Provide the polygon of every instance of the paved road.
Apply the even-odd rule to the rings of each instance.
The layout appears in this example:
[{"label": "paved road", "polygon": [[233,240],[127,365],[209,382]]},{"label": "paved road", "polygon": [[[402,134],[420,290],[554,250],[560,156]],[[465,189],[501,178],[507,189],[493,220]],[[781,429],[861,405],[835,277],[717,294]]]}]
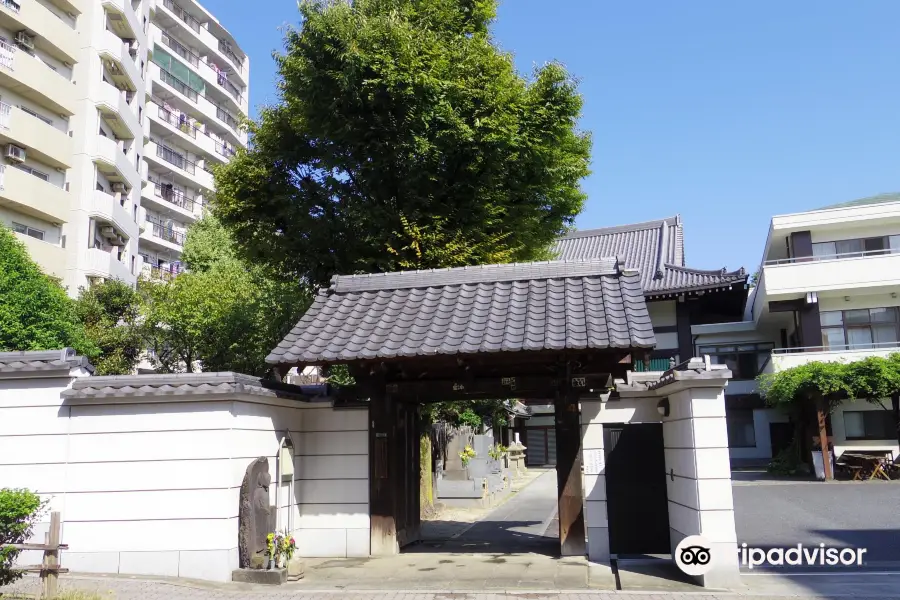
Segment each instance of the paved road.
[{"label": "paved road", "polygon": [[874,567],[900,567],[900,482],[863,482],[793,483],[761,483],[757,485],[738,484],[733,487],[738,542],[745,542],[750,546],[777,547],[824,544],[837,547],[858,547],[867,549],[866,560]]},{"label": "paved road", "polygon": [[531,553],[552,556],[559,555],[558,523],[555,519],[557,503],[556,471],[551,470],[541,475],[525,488],[477,522],[448,539],[431,541],[408,550],[414,552],[511,553]]}]

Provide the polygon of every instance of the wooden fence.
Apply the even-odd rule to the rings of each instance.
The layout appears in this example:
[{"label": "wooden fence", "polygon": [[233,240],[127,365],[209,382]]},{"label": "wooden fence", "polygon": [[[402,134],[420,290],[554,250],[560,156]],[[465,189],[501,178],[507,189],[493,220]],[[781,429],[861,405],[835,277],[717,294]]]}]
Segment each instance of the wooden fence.
[{"label": "wooden fence", "polygon": [[51,512],[50,530],[45,535],[45,544],[5,544],[4,547],[10,547],[20,550],[38,550],[43,551],[42,565],[16,567],[17,570],[39,573],[42,582],[40,598],[49,599],[56,597],[58,589],[58,574],[68,572],[68,570],[60,566],[59,551],[68,549],[68,545],[60,543],[61,529],[60,512]]}]

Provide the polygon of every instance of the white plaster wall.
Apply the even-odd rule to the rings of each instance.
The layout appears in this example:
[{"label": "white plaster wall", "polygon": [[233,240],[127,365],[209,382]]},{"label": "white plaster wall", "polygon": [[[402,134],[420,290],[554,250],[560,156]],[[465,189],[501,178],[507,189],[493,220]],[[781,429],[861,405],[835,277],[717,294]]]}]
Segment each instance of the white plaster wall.
[{"label": "white plaster wall", "polygon": [[[247,464],[259,456],[268,456],[274,482],[278,441],[289,431],[296,453],[294,497],[281,493],[281,529],[292,525],[300,556],[352,556],[369,555],[367,410],[333,410],[330,405],[252,397],[200,397],[168,403],[165,398],[111,399],[102,403],[62,402],[59,395],[71,380],[0,380],[0,481],[5,486],[30,488],[50,500],[50,508],[62,512],[62,539],[71,548],[62,555],[62,564],[74,572],[141,574],[229,581],[238,563],[237,545],[239,490]],[[274,505],[275,485],[269,490]],[[40,558],[23,556],[26,563]],[[35,532],[42,538],[44,527]]]},{"label": "white plaster wall", "polygon": [[[713,572],[728,577],[737,576],[736,538],[723,388],[692,388],[669,394],[670,415],[663,419],[667,490],[671,544],[673,552],[680,541],[689,535],[702,535],[713,545],[713,559],[721,562]],[[717,575],[705,575],[702,583],[708,587]]]},{"label": "white plaster wall", "polygon": [[646,303],[653,327],[667,327],[676,325],[676,303],[673,299],[672,301],[655,301]]},{"label": "white plaster wall", "polygon": [[595,562],[606,562],[610,560],[610,555],[605,470],[605,457],[599,473],[588,473],[588,454],[599,452],[600,456],[604,456],[603,423],[603,402],[582,400],[581,405],[582,439],[583,464],[586,465],[583,481],[584,489],[584,510],[589,560]]}]

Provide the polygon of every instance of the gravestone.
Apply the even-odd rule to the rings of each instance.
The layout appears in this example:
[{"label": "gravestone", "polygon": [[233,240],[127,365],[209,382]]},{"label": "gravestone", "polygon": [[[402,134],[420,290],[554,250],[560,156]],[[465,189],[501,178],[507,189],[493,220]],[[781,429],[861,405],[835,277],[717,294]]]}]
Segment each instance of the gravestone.
[{"label": "gravestone", "polygon": [[267,535],[275,530],[274,511],[269,503],[269,488],[271,481],[267,457],[259,457],[248,466],[243,479],[240,492],[239,525],[239,564],[242,569],[260,569],[268,563],[267,548]]}]

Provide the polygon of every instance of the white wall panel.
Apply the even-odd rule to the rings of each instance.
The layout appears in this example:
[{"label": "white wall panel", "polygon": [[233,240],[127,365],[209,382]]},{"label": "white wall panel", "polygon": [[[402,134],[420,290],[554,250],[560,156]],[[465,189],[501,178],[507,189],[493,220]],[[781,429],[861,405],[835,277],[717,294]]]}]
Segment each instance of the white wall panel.
[{"label": "white wall panel", "polygon": [[727,427],[725,416],[722,417],[709,417],[697,418],[692,420],[694,435],[694,443],[696,448],[728,448]]},{"label": "white wall panel", "polygon": [[171,431],[167,432],[110,433],[72,435],[68,437],[69,451],[69,462],[135,461],[146,460],[172,460],[226,458],[230,457],[231,449],[230,431]]},{"label": "white wall panel", "polygon": [[346,530],[322,529],[304,529],[295,531],[294,535],[297,546],[297,553],[303,557],[347,557],[347,541]]},{"label": "white wall panel", "polygon": [[370,552],[371,534],[369,529],[348,529],[346,531],[346,557],[365,557],[369,556]]},{"label": "white wall panel", "polygon": [[695,535],[700,533],[700,522],[699,511],[670,501],[668,505],[669,523],[671,527],[686,535]]},{"label": "white wall panel", "polygon": [[162,551],[158,552],[119,552],[119,567],[118,572],[139,575],[175,577],[179,577],[179,551]]},{"label": "white wall panel", "polygon": [[369,484],[367,480],[360,479],[352,480],[306,480],[295,483],[295,494],[300,504],[331,504],[354,503],[367,503],[369,499]]},{"label": "white wall panel", "polygon": [[0,385],[0,407],[25,406],[59,406],[63,404],[60,393],[68,387],[72,378],[66,377],[64,378],[39,378],[3,379]]},{"label": "white wall panel", "polygon": [[34,464],[0,465],[0,487],[21,487],[28,488],[38,493],[62,493],[66,486],[66,465],[59,463],[54,464]]},{"label": "white wall panel", "polygon": [[185,578],[225,582],[231,582],[232,570],[239,568],[238,548],[234,548],[230,550],[184,551],[179,551],[179,577]]},{"label": "white wall panel", "polygon": [[294,506],[294,527],[298,529],[340,529],[345,528],[368,529],[370,525],[369,510],[368,503],[351,504],[333,503],[329,504],[302,504]]},{"label": "white wall panel", "polygon": [[585,502],[585,509],[586,525],[590,527],[608,527],[608,520],[607,503],[604,501],[590,501]]},{"label": "white wall panel", "polygon": [[586,474],[583,476],[584,484],[584,491],[585,499],[589,501],[605,501],[607,497],[606,492],[606,480],[605,475],[596,475]]},{"label": "white wall panel", "polygon": [[[369,464],[368,456],[360,455],[335,455],[331,456],[295,456],[295,479],[299,480],[320,479],[368,479]],[[301,485],[299,481],[297,485]]]},{"label": "white wall panel", "polygon": [[94,433],[204,430],[227,429],[232,427],[233,418],[230,411],[230,402],[212,402],[170,403],[84,405],[72,406],[71,419],[71,433]]},{"label": "white wall panel", "polygon": [[68,422],[66,418],[69,408],[53,406],[37,406],[35,407],[0,408],[0,436],[17,436],[47,434],[63,434],[67,432]]},{"label": "white wall panel", "polygon": [[238,518],[230,519],[184,519],[160,521],[147,520],[135,521],[64,522],[62,538],[73,552],[163,551],[168,550],[203,550],[228,549],[235,546],[238,535]]},{"label": "white wall panel", "polygon": [[250,429],[279,430],[300,430],[304,411],[299,408],[285,407],[268,404],[234,401],[232,408],[235,428]]},{"label": "white wall panel", "polygon": [[328,408],[310,408],[303,411],[303,425],[300,431],[307,432],[348,431],[368,431],[368,410],[335,410]]},{"label": "white wall panel", "polygon": [[68,465],[68,479],[66,484],[69,492],[89,492],[122,491],[198,489],[229,488],[234,486],[231,476],[231,463],[229,459],[215,459],[213,460],[177,460],[134,462],[86,463],[75,463]]},{"label": "white wall panel", "polygon": [[180,490],[127,492],[71,493],[66,495],[66,522],[81,521],[117,521],[195,519],[224,519],[238,516],[239,500],[239,489],[234,488],[222,490]]},{"label": "white wall panel", "polygon": [[735,527],[734,514],[732,510],[704,510],[699,513],[700,517],[701,529],[702,535],[712,542],[731,542],[736,543],[736,531]]},{"label": "white wall panel", "polygon": [[0,465],[13,465],[55,463],[64,463],[66,459],[67,441],[69,437],[61,435],[35,435],[33,436],[9,437],[0,437]]},{"label": "white wall panel", "polygon": [[351,454],[368,455],[368,446],[369,438],[368,431],[352,431],[348,432],[312,432],[301,434],[299,446],[295,448],[295,454],[303,456],[326,455],[347,455]]},{"label": "white wall panel", "polygon": [[675,477],[673,481],[671,477],[666,477],[667,497],[670,502],[674,502],[689,508],[697,510],[700,508],[699,491],[698,492],[697,480],[681,477]]}]

